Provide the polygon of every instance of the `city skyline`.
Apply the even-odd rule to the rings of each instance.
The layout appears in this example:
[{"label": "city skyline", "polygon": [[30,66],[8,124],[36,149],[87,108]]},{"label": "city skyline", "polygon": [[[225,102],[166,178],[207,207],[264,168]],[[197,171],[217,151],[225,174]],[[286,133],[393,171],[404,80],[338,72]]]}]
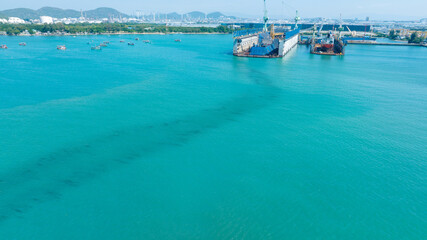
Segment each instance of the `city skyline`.
[{"label": "city skyline", "polygon": [[[192,11],[214,12],[219,11],[225,14],[241,17],[261,17],[263,10],[263,4],[261,0],[253,0],[249,1],[237,0],[232,2],[223,0],[204,2],[189,0],[172,1],[168,0],[159,0],[155,2],[151,1],[143,0],[137,2],[134,0],[123,0],[119,2],[110,0],[104,1],[95,0],[90,2],[86,1],[78,0],[71,2],[63,0],[41,0],[36,2],[28,0],[21,0],[19,1],[2,3],[2,10],[16,8],[25,8],[38,9],[45,6],[67,9],[86,10],[101,7],[109,7],[114,8],[126,14],[134,14],[137,10],[145,13],[156,12],[161,12],[165,13],[172,12],[184,13]],[[382,0],[378,0],[374,2],[365,0],[354,2],[344,2],[336,0],[328,1],[328,4],[321,4],[317,1],[309,0],[302,2],[292,1],[273,0],[267,1],[269,16],[277,18],[290,18],[294,16],[297,9],[301,17],[306,18],[320,17],[333,18],[338,18],[341,13],[343,18],[362,18],[369,17],[374,20],[417,20],[427,17],[423,10],[427,8],[427,2],[416,0],[405,2],[393,0],[389,1]]]}]

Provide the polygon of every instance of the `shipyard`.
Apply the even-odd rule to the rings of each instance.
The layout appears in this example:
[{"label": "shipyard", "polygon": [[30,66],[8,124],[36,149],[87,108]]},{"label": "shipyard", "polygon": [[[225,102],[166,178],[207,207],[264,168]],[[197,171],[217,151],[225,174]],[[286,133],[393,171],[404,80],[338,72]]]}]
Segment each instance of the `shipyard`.
[{"label": "shipyard", "polygon": [[[349,44],[372,45],[395,46],[427,46],[426,37],[426,32],[412,32],[409,42],[378,42],[374,32],[373,27],[367,24],[363,25],[344,25],[342,17],[333,25],[324,23],[323,20],[319,23],[298,25],[300,18],[297,10],[294,20],[294,24],[269,24],[269,20],[266,0],[264,0],[264,13],[262,26],[259,24],[234,24],[233,27],[237,26],[242,29],[233,32],[234,45],[233,48],[233,55],[239,57],[264,58],[279,58],[283,57],[292,49],[298,45],[307,45],[310,49],[310,54],[320,55],[339,56],[345,55],[345,47]],[[417,43],[413,40],[418,38]]]}]

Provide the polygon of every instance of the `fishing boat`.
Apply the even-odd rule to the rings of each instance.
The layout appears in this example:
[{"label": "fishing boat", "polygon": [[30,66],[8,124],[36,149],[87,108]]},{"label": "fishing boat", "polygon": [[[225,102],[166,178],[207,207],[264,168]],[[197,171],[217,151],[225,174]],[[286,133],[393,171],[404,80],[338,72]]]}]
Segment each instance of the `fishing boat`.
[{"label": "fishing boat", "polygon": [[58,47],[57,45],[57,50],[66,50],[66,46],[64,45],[59,45]]},{"label": "fishing boat", "polygon": [[90,50],[101,50],[101,46],[94,46],[90,48],[92,49]]},{"label": "fishing boat", "polygon": [[26,46],[26,43],[25,42],[21,42],[20,44],[19,42],[19,46]]},{"label": "fishing boat", "polygon": [[130,46],[134,46],[135,44],[131,42],[129,42],[128,45]]},{"label": "fishing boat", "polygon": [[2,45],[1,44],[0,49],[8,49],[7,45]]}]

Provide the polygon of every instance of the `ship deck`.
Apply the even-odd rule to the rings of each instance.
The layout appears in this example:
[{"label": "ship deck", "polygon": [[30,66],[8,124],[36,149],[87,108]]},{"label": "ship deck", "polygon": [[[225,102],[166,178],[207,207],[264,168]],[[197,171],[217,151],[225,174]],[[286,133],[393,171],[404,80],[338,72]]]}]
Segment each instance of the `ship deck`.
[{"label": "ship deck", "polygon": [[344,53],[327,52],[326,52],[311,52],[311,54],[319,55],[334,56],[344,56]]},{"label": "ship deck", "polygon": [[241,57],[256,58],[281,58],[281,56],[277,55],[250,55],[247,53],[242,53],[238,54],[233,54],[234,56]]}]

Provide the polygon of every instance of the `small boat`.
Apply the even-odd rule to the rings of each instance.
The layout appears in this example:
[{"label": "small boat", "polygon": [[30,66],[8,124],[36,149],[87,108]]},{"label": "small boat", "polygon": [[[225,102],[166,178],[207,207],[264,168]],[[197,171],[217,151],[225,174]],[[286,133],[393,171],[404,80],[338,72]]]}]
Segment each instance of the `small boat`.
[{"label": "small boat", "polygon": [[102,47],[107,47],[107,44],[103,43],[98,46]]},{"label": "small boat", "polygon": [[102,42],[107,45],[111,43],[108,41],[104,41],[106,42]]},{"label": "small boat", "polygon": [[21,42],[20,44],[19,42],[19,46],[26,46],[26,43],[25,42]]},{"label": "small boat", "polygon": [[143,42],[147,44],[151,44],[151,41],[149,40],[144,40]]},{"label": "small boat", "polygon": [[136,41],[139,41],[139,38],[135,38]]},{"label": "small boat", "polygon": [[0,49],[8,49],[7,45],[2,45],[1,44]]},{"label": "small boat", "polygon": [[125,41],[124,40],[120,40],[120,43],[124,43]]},{"label": "small boat", "polygon": [[179,39],[175,39],[175,42],[181,42],[181,40]]},{"label": "small boat", "polygon": [[129,42],[128,45],[130,46],[134,46],[135,44],[131,42]]},{"label": "small boat", "polygon": [[66,46],[64,45],[59,45],[61,46],[57,46],[57,50],[66,50]]},{"label": "small boat", "polygon": [[101,50],[101,46],[94,46],[90,48],[92,49],[90,50]]}]

